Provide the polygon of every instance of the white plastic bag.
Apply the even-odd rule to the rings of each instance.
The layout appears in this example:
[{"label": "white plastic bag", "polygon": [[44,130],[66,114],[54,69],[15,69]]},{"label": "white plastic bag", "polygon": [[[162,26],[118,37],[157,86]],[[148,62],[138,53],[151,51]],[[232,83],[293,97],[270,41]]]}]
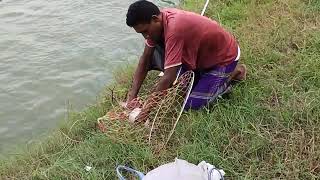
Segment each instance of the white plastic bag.
[{"label": "white plastic bag", "polygon": [[224,179],[225,172],[222,170],[217,169],[212,165],[204,161],[200,162],[197,166],[184,160],[178,159],[176,158],[174,162],[166,164],[163,165],[151,171],[144,176],[143,180],[175,180],[179,179],[188,180],[217,180]]},{"label": "white plastic bag", "polygon": [[128,167],[122,166],[117,166],[117,174],[120,180],[127,180],[122,176],[121,171],[126,171],[131,173],[135,175],[140,180],[181,180],[179,179],[188,180],[224,180],[223,176],[226,175],[224,171],[216,168],[212,165],[203,161],[196,165],[195,165],[184,160],[178,159],[176,158],[174,162],[162,165],[155,169],[154,169],[145,175],[143,173]]}]

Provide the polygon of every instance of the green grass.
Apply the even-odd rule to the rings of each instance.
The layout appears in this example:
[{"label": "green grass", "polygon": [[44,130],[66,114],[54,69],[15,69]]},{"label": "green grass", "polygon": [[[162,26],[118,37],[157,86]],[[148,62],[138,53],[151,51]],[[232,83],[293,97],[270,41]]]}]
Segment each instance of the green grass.
[{"label": "green grass", "polygon": [[[145,172],[162,164],[173,160],[177,157],[196,163],[205,160],[224,169],[229,179],[318,179],[320,175],[320,68],[320,24],[319,1],[315,0],[215,0],[210,3],[206,15],[219,21],[226,28],[233,32],[239,41],[242,51],[241,61],[246,64],[249,70],[248,79],[234,88],[232,95],[227,99],[221,99],[215,104],[200,111],[192,111],[184,113],[167,148],[159,153],[154,153],[151,148],[144,142],[141,133],[136,132],[135,128],[125,123],[115,122],[110,125],[112,132],[107,136],[96,130],[95,123],[97,118],[104,115],[116,102],[112,102],[111,93],[118,98],[123,98],[130,84],[133,67],[129,66],[117,72],[114,84],[108,86],[101,96],[100,102],[79,113],[71,113],[68,119],[61,128],[40,143],[32,145],[21,154],[0,163],[0,179],[115,179],[115,167],[119,164],[126,164]],[[180,4],[183,8],[197,12],[201,12],[204,0],[186,0]],[[83,170],[86,165],[94,166],[90,173]],[[152,85],[153,79],[149,78],[147,85]]]}]

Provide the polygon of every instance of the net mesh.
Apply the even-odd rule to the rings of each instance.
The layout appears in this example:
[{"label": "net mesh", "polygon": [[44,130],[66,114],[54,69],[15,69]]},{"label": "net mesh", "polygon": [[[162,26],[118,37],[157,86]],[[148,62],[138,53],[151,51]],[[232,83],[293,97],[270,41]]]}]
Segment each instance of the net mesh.
[{"label": "net mesh", "polygon": [[107,131],[106,124],[110,125],[110,122],[115,121],[127,121],[134,122],[134,124],[143,124],[146,129],[147,134],[144,136],[148,143],[157,149],[162,149],[168,142],[173,133],[177,123],[185,106],[185,102],[191,91],[194,79],[194,74],[192,71],[188,71],[179,77],[172,87],[166,90],[161,91],[153,92],[153,90],[156,86],[150,88],[149,95],[145,95],[137,98],[131,101],[130,105],[125,108],[122,106],[116,106],[111,110],[104,116],[98,119],[98,128],[102,131],[106,133]]}]

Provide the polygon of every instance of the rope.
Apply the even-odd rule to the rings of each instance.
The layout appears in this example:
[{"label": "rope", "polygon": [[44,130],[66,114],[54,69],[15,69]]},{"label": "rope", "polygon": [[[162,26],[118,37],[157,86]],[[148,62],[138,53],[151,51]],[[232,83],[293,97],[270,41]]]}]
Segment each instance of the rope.
[{"label": "rope", "polygon": [[203,16],[206,10],[210,0],[207,0],[205,5],[201,13],[201,16]]}]

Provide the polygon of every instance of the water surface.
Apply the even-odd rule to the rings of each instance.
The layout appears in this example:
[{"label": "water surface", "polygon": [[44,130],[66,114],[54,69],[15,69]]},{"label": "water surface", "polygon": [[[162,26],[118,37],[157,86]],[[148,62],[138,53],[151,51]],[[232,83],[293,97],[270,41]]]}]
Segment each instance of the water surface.
[{"label": "water surface", "polygon": [[[31,140],[44,135],[56,127],[58,123],[66,114],[68,104],[79,111],[87,105],[94,102],[96,97],[112,79],[112,69],[129,61],[135,61],[141,52],[143,45],[143,39],[125,24],[125,16],[127,8],[133,1],[129,0],[93,0],[89,1],[81,0],[76,1],[72,0],[49,1],[43,0],[1,0],[0,5],[0,153],[12,151],[14,146],[24,144]],[[173,4],[156,1],[162,6],[168,6]]]}]

